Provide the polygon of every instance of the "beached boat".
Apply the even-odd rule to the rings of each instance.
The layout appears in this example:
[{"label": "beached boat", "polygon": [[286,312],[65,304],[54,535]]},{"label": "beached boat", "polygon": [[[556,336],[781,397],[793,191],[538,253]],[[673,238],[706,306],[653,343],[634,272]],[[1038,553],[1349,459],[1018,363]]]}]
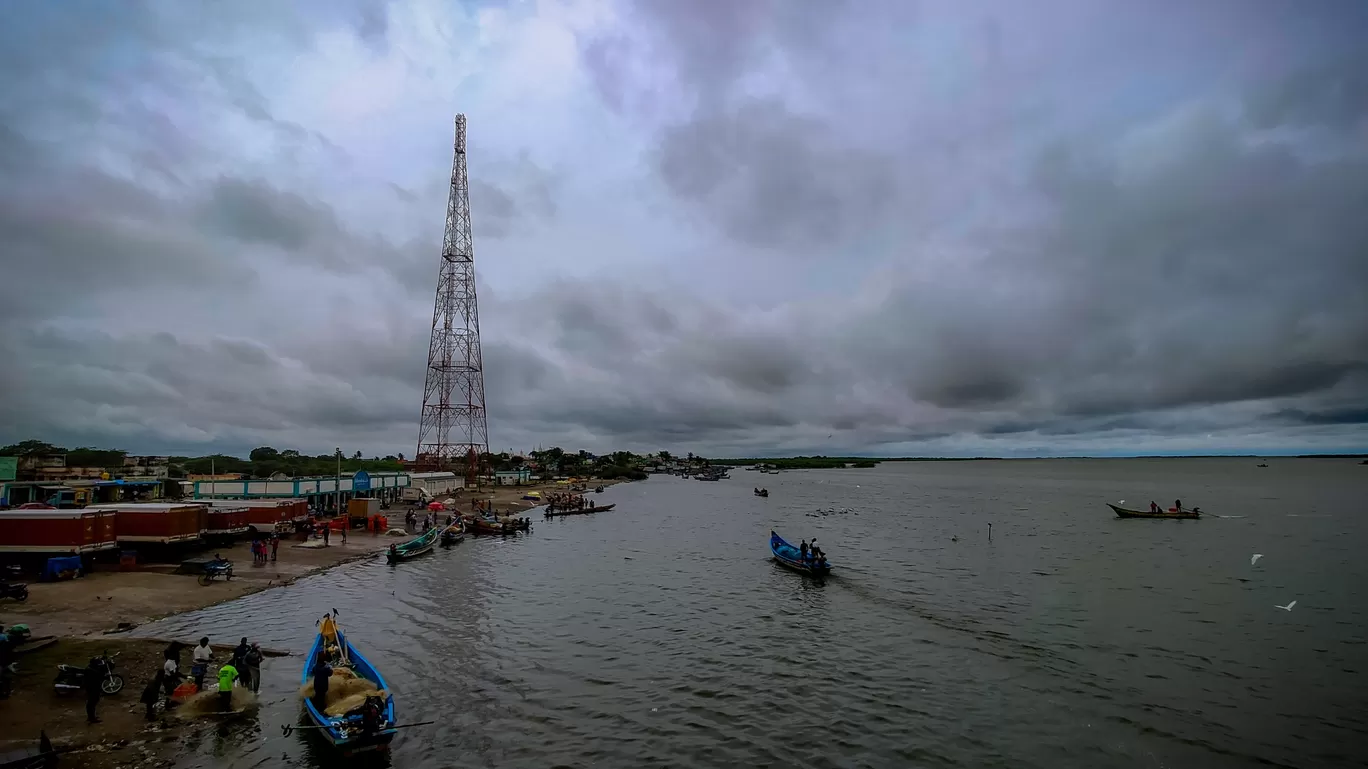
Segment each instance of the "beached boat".
[{"label": "beached boat", "polygon": [[469,533],[477,535],[498,535],[510,533],[516,530],[501,522],[493,521],[483,518],[465,518],[466,529]]},{"label": "beached boat", "polygon": [[375,699],[383,698],[383,705],[375,710],[359,707],[339,715],[330,715],[319,710],[312,698],[303,699],[304,712],[322,737],[343,751],[344,755],[386,748],[395,735],[396,716],[394,700],[382,675],[347,639],[333,618],[325,616],[313,645],[305,661],[301,681],[303,687],[312,687],[313,671],[320,658],[327,658],[334,669],[347,668],[355,677],[368,681],[376,687]]},{"label": "beached boat", "polygon": [[1121,518],[1181,519],[1199,519],[1201,515],[1200,511],[1196,509],[1189,510],[1185,509],[1181,510],[1168,509],[1155,512],[1148,510],[1134,510],[1120,507],[1114,504],[1108,503],[1109,507]]},{"label": "beached boat", "polygon": [[830,573],[831,567],[824,556],[819,562],[811,559],[806,560],[802,558],[800,549],[788,543],[775,532],[771,531],[770,547],[774,558],[780,564],[800,572],[813,575],[824,575]]},{"label": "beached boat", "polygon": [[387,553],[387,560],[391,565],[402,561],[411,559],[431,551],[441,535],[448,527],[433,527],[429,531],[418,537],[403,543],[391,547]]},{"label": "beached boat", "polygon": [[576,510],[556,510],[553,508],[548,508],[545,514],[546,518],[586,514],[609,511],[615,508],[616,503],[607,505],[593,506]]}]

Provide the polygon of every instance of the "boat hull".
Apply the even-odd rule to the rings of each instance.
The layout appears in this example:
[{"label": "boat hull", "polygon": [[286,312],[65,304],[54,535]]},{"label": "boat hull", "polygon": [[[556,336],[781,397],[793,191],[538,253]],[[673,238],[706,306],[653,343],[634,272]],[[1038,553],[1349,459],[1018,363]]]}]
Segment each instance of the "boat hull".
[{"label": "boat hull", "polygon": [[579,510],[555,511],[549,511],[545,513],[545,517],[549,518],[566,516],[587,514],[610,511],[615,508],[616,503],[602,506],[595,506]]},{"label": "boat hull", "polygon": [[[320,727],[314,731],[320,738],[342,751],[344,755],[386,749],[396,734],[395,729],[387,728],[371,733],[358,734],[344,729],[346,718],[329,716],[319,711],[312,699],[304,699],[303,704],[304,716],[311,726]],[[346,638],[345,634],[339,629],[336,634],[339,646],[346,649],[346,654],[356,675],[372,682],[381,690],[388,692],[387,682],[379,672]],[[324,636],[319,633],[306,659],[301,679],[301,687],[312,682],[312,671],[319,656],[324,652]],[[385,724],[396,724],[396,711],[393,695],[387,695],[384,713]]]},{"label": "boat hull", "polygon": [[1194,511],[1185,510],[1178,512],[1172,512],[1164,511],[1157,513],[1146,510],[1131,510],[1108,503],[1108,505],[1116,514],[1120,518],[1174,519],[1179,520],[1200,520],[1201,514]]},{"label": "boat hull", "polygon": [[420,556],[431,551],[441,535],[446,531],[447,526],[439,529],[435,527],[428,532],[419,537],[399,545],[392,551],[387,551],[386,557],[389,563],[393,564]]},{"label": "boat hull", "polygon": [[803,561],[801,557],[801,551],[785,541],[772,530],[770,544],[773,559],[778,563],[795,571],[813,576],[823,576],[831,573],[831,563],[819,564],[809,561]]}]

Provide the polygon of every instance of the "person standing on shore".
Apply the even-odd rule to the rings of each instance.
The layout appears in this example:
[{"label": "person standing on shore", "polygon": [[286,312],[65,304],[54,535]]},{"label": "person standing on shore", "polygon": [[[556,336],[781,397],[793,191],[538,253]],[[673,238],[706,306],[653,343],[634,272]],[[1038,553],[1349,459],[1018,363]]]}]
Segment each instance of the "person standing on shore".
[{"label": "person standing on shore", "polygon": [[276,561],[280,538],[278,532],[277,534],[273,534],[271,542],[271,554],[270,559],[273,563]]},{"label": "person standing on shore", "polygon": [[350,523],[349,519],[343,518],[343,525],[341,529],[341,533],[342,545],[346,546],[347,542],[349,523]]},{"label": "person standing on shore", "polygon": [[163,686],[163,672],[159,669],[145,687],[141,695],[140,700],[145,706],[145,717],[147,721],[151,721],[155,720],[155,714],[154,709],[159,697],[160,692]]},{"label": "person standing on shore", "polygon": [[192,665],[191,672],[197,691],[203,691],[204,681],[209,663],[212,659],[212,651],[209,646],[209,637],[202,637],[192,653]]},{"label": "person standing on shore", "polygon": [[164,652],[164,661],[162,669],[162,680],[166,701],[166,707],[170,709],[175,688],[182,678],[178,668],[178,662],[179,644],[175,643]]},{"label": "person standing on shore", "polygon": [[84,685],[86,692],[86,711],[88,724],[100,723],[97,713],[97,706],[102,694],[101,685],[105,676],[106,670],[103,661],[97,658],[92,658],[84,672]]}]

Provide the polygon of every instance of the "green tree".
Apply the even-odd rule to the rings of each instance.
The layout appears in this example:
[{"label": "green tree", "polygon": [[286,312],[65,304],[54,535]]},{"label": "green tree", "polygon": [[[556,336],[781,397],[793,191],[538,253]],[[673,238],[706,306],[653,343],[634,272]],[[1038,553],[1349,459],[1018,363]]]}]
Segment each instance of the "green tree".
[{"label": "green tree", "polygon": [[17,456],[21,457],[36,456],[65,453],[65,449],[39,440],[29,439],[0,449],[0,456]]},{"label": "green tree", "polygon": [[105,450],[88,447],[82,447],[66,452],[66,463],[68,467],[88,467],[111,468],[122,467],[126,452],[121,450]]},{"label": "green tree", "polygon": [[273,460],[278,459],[280,455],[275,448],[264,446],[253,449],[249,454],[249,459],[254,462]]}]

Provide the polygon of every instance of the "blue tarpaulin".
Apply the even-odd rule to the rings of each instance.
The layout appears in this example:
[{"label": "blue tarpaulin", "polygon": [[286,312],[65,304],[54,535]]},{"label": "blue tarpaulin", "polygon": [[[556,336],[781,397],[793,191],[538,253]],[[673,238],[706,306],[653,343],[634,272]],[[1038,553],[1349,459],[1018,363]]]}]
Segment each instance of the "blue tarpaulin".
[{"label": "blue tarpaulin", "polygon": [[[83,573],[83,564],[80,556],[65,556],[63,557],[53,557],[48,559],[41,575],[40,580],[44,582],[56,581],[66,576],[67,578],[79,576]],[[69,575],[64,575],[63,572],[73,572]]]}]

